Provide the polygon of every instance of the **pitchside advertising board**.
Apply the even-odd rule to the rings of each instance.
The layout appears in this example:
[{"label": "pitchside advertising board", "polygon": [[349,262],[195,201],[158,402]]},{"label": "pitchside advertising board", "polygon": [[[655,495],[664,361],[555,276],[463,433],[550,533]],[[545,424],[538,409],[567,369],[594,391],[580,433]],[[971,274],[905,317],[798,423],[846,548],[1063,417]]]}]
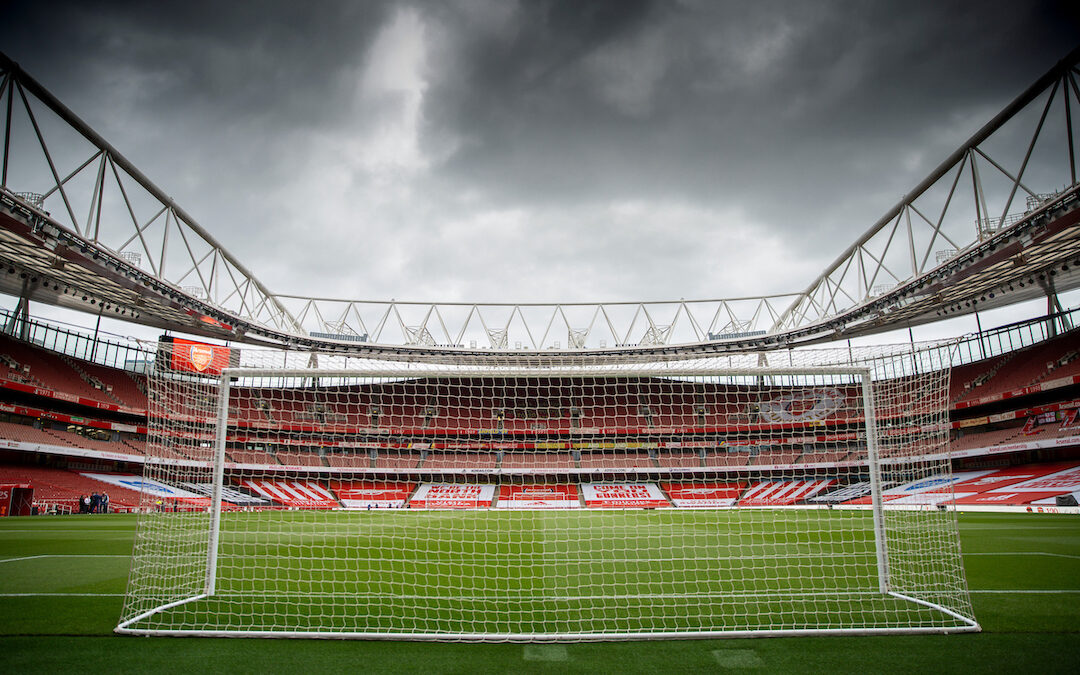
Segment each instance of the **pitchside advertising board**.
[{"label": "pitchside advertising board", "polygon": [[486,508],[491,506],[495,493],[495,485],[489,484],[465,485],[459,484],[441,484],[425,483],[419,487],[409,504],[411,508],[446,509]]},{"label": "pitchside advertising board", "polygon": [[414,487],[413,483],[355,481],[331,481],[329,486],[346,509],[387,508],[399,508],[403,507]]},{"label": "pitchside advertising board", "polygon": [[581,507],[576,484],[554,484],[550,485],[536,484],[534,485],[504,485],[500,487],[499,497],[496,507],[504,509],[571,509]]},{"label": "pitchside advertising board", "polygon": [[655,483],[587,483],[582,486],[583,494],[587,508],[658,508],[667,507],[671,505]]},{"label": "pitchside advertising board", "polygon": [[212,376],[220,376],[223,368],[239,366],[240,351],[234,348],[167,336],[159,338],[157,362],[168,370]]}]

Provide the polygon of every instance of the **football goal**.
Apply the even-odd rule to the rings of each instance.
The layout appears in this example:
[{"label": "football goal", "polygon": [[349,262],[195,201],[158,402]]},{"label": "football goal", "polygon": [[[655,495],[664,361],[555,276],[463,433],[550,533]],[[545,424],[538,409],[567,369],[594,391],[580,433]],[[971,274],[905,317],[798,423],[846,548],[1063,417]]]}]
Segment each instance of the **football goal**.
[{"label": "football goal", "polygon": [[[962,567],[955,512],[939,507],[951,497],[947,436],[948,358],[944,348],[901,352],[801,351],[747,354],[643,364],[561,358],[422,365],[367,361],[324,355],[245,354],[230,367],[201,354],[202,368],[176,369],[160,354],[150,384],[149,438],[143,482],[151,488],[142,504],[120,634],[494,641],[545,641],[977,631]],[[893,488],[915,480],[936,481],[941,488],[912,498]]]}]

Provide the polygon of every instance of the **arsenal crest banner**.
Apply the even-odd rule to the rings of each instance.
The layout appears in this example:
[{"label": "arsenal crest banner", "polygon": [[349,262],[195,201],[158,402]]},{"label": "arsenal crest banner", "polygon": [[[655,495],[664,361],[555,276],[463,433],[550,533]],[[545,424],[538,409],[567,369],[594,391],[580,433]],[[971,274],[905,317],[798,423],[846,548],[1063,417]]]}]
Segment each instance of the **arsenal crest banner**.
[{"label": "arsenal crest banner", "polygon": [[[228,347],[171,337],[165,337],[161,339],[163,349],[159,350],[159,355],[164,357],[163,362],[172,370],[212,376],[219,376],[223,369],[233,364],[233,350]],[[172,347],[167,352],[164,348],[165,343]]]}]

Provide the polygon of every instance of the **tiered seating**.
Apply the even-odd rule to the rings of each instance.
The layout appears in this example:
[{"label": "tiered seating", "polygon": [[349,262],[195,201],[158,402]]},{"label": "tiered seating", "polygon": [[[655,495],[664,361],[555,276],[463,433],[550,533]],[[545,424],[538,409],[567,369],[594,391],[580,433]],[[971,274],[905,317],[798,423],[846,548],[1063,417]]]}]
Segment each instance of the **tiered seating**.
[{"label": "tiered seating", "polygon": [[823,449],[805,453],[797,458],[796,463],[819,463],[838,462],[846,460],[852,453],[849,449]]},{"label": "tiered seating", "polygon": [[104,393],[82,380],[78,373],[65,363],[59,355],[14,340],[6,336],[0,336],[0,353],[5,353],[24,366],[30,366],[29,375],[44,387],[57,391],[69,393],[82,397],[114,405],[115,401],[110,400]]},{"label": "tiered seating", "polygon": [[1070,334],[1072,340],[1059,338],[1029,348],[1009,361],[988,383],[994,393],[1018,389],[1034,383],[1049,371],[1048,366],[1053,366],[1068,353],[1075,350],[1075,335]]},{"label": "tiered seating", "polygon": [[981,388],[981,383],[988,381],[990,375],[1003,365],[1005,361],[1012,357],[1010,353],[971,363],[952,367],[949,401],[955,403],[973,394],[976,390]]},{"label": "tiered seating", "polygon": [[1068,352],[1060,358],[1055,361],[1050,362],[1050,368],[1038,377],[1035,381],[1037,383],[1047,380],[1080,375],[1080,349]]},{"label": "tiered seating", "polygon": [[117,400],[111,401],[133,408],[144,410],[148,407],[147,397],[132,378],[137,377],[124,371],[91,363],[85,361],[75,360],[75,366],[90,376],[96,379],[106,386],[108,392]]},{"label": "tiered seating", "polygon": [[967,433],[954,439],[951,443],[951,450],[966,450],[974,448],[990,447],[1017,440],[1022,433],[1022,427],[1013,427],[1004,429],[983,431],[974,433]]},{"label": "tiered seating", "polygon": [[317,466],[325,466],[317,450],[313,449],[287,448],[279,448],[275,454],[277,459],[281,464],[288,465]]},{"label": "tiered seating", "polygon": [[[158,458],[182,460],[194,459],[190,457],[186,454],[189,452],[195,453],[195,449],[179,444],[172,444],[168,445],[158,445],[153,452],[154,457]],[[211,451],[207,451],[198,453],[195,459],[208,459]],[[148,450],[146,454],[151,454]]]},{"label": "tiered seating", "polygon": [[371,466],[371,461],[370,456],[367,451],[353,452],[331,452],[325,455],[326,462],[331,467],[354,468],[366,468]]},{"label": "tiered seating", "polygon": [[264,450],[252,449],[229,449],[226,453],[229,458],[234,462],[248,464],[267,464],[274,465],[279,463],[272,454]]},{"label": "tiered seating", "polygon": [[121,444],[117,442],[92,439],[75,433],[53,429],[49,429],[44,432],[56,439],[55,445],[68,445],[85,449],[107,452],[117,452],[122,453],[126,452],[126,448]]},{"label": "tiered seating", "polygon": [[801,448],[786,447],[762,448],[752,461],[753,465],[794,464],[801,453]]},{"label": "tiered seating", "polygon": [[1061,423],[1056,422],[1051,424],[1044,424],[1035,428],[1035,430],[1030,435],[1026,435],[1021,432],[1014,440],[1019,441],[1032,438],[1038,439],[1061,438],[1066,438],[1076,436],[1080,437],[1080,429],[1075,428],[1069,429],[1063,429]]},{"label": "tiered seating", "polygon": [[423,468],[428,469],[494,469],[496,466],[497,454],[489,452],[459,453],[446,452],[434,452],[428,456],[424,463]]},{"label": "tiered seating", "polygon": [[41,383],[35,380],[29,372],[29,367],[24,368],[21,363],[3,350],[3,343],[0,343],[0,378],[40,387]]},{"label": "tiered seating", "polygon": [[656,468],[656,465],[650,457],[648,452],[622,451],[610,451],[606,452],[581,452],[580,467],[584,469],[620,469],[643,468]]},{"label": "tiered seating", "polygon": [[954,401],[978,398],[1019,389],[1047,379],[1057,378],[1080,371],[1080,365],[1076,364],[1077,359],[1071,356],[1076,350],[1077,332],[1071,331],[1066,334],[1031,347],[975,364],[954,369],[953,374],[954,382],[960,377],[966,377],[970,368],[981,367],[983,373],[993,373],[981,385],[962,392]]},{"label": "tiered seating", "polygon": [[704,463],[706,467],[743,466],[750,464],[750,454],[747,452],[728,452],[720,450],[718,451],[707,451],[705,457]]},{"label": "tiered seating", "polygon": [[410,452],[403,452],[399,453],[395,452],[380,451],[374,463],[374,468],[385,469],[409,469],[416,468],[420,462],[421,458],[420,453]]},{"label": "tiered seating", "polygon": [[693,468],[702,466],[702,460],[700,454],[696,451],[660,451],[657,455],[657,463],[660,467],[681,468]]},{"label": "tiered seating", "polygon": [[0,422],[0,437],[6,438],[15,441],[34,444],[60,446],[75,446],[42,430],[21,424],[6,422]]},{"label": "tiered seating", "polygon": [[556,453],[550,452],[537,452],[533,453],[521,452],[505,452],[502,458],[501,467],[505,469],[519,469],[552,470],[571,469],[575,468],[575,463],[570,453],[560,452]]},{"label": "tiered seating", "polygon": [[109,494],[112,507],[134,507],[138,505],[141,497],[138,492],[85,477],[76,472],[54,468],[19,466],[0,466],[0,482],[29,483],[34,487],[34,500],[67,504],[75,508],[79,496],[86,494],[105,492]]},{"label": "tiered seating", "polygon": [[140,455],[146,455],[147,451],[147,443],[145,439],[133,438],[122,438],[121,442],[129,452],[133,452]]}]

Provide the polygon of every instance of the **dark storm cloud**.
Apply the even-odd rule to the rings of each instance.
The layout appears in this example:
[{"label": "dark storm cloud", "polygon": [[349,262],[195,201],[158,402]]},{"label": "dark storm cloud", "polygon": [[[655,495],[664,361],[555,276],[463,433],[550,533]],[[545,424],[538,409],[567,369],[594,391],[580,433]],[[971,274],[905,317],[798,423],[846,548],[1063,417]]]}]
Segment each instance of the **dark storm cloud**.
[{"label": "dark storm cloud", "polygon": [[[560,199],[648,193],[706,196],[735,187],[758,194],[806,184],[805,197],[827,187],[834,194],[844,191],[844,165],[868,154],[887,159],[887,154],[910,143],[929,125],[945,122],[957,112],[1006,101],[1067,51],[1077,36],[1063,12],[1039,3],[723,3],[637,5],[600,35],[564,28],[579,23],[551,9],[563,3],[531,5],[495,34],[468,34],[449,75],[439,74],[428,108],[430,119],[472,140],[446,169],[466,181]],[[625,80],[628,89],[642,66],[635,57],[658,69],[634,106],[609,94]],[[611,67],[600,66],[605,51],[610,55]],[[829,182],[834,169],[841,180]]]},{"label": "dark storm cloud", "polygon": [[798,290],[980,125],[1073,47],[1078,37],[1075,11],[1066,2],[982,2],[976,3],[544,1],[459,0],[455,2],[15,3],[3,6],[0,47],[109,139],[276,291],[361,297],[487,300],[582,300],[702,297]]}]

